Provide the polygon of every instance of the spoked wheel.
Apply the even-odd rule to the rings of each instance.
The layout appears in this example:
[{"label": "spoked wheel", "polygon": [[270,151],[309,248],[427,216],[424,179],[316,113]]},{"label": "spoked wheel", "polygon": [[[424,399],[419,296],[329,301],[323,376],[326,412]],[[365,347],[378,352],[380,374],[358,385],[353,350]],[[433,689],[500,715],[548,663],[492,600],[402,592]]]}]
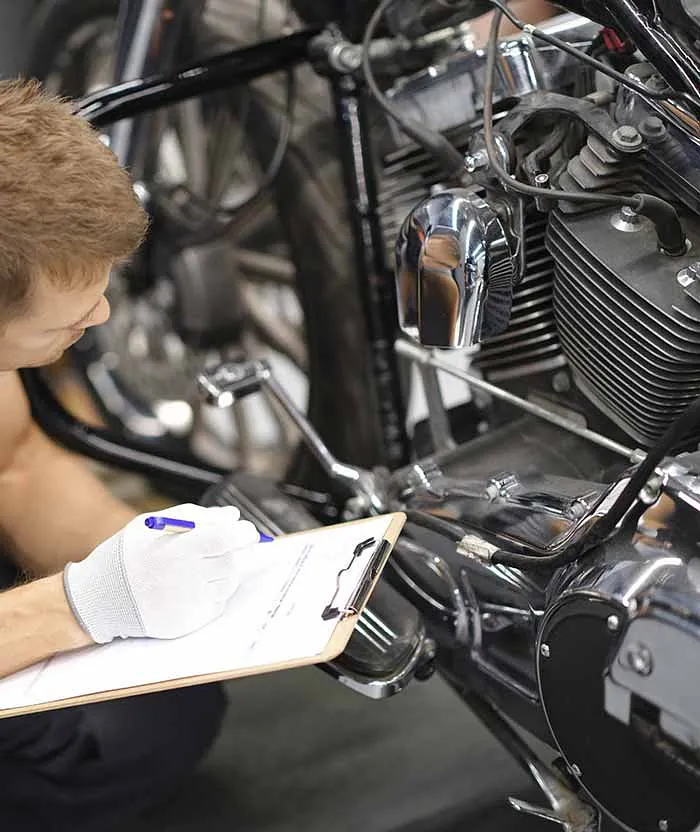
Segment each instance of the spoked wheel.
[{"label": "spoked wheel", "polygon": [[[292,478],[309,486],[321,483],[315,465],[298,450],[298,436],[286,417],[260,396],[244,400],[229,411],[215,411],[200,403],[193,380],[199,368],[226,358],[267,358],[298,405],[304,408],[338,457],[367,467],[383,461],[369,357],[353,269],[352,244],[346,221],[342,177],[327,117],[321,82],[310,73],[302,85],[287,77],[271,79],[258,87],[192,100],[149,117],[149,143],[131,172],[155,218],[143,252],[112,277],[110,292],[112,319],[78,343],[73,357],[106,421],[116,428],[181,448],[222,467],[241,467],[280,476],[292,466]],[[118,3],[114,0],[52,0],[39,8],[26,70],[53,91],[74,98],[111,83]],[[226,40],[227,30],[245,42],[245,26],[233,24],[239,12],[250,21],[258,0],[224,9],[208,8],[209,26],[197,47],[217,51],[237,45]]]}]

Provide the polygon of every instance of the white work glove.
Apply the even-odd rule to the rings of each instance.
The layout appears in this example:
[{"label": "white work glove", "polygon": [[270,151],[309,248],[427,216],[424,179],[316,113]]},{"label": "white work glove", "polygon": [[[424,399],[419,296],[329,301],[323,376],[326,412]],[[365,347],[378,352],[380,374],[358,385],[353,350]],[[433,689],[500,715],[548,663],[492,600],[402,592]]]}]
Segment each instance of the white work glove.
[{"label": "white work glove", "polygon": [[64,571],[64,585],[66,596],[77,621],[95,642],[104,644],[117,637],[148,637],[164,639],[176,638],[196,630],[218,617],[235,591],[244,572],[242,548],[258,542],[260,536],[252,523],[240,520],[240,511],[234,507],[203,507],[191,504],[183,504],[152,514],[194,521],[197,527],[184,533],[152,530],[145,525],[146,514],[138,516],[116,534],[102,543],[83,561],[68,564]]}]

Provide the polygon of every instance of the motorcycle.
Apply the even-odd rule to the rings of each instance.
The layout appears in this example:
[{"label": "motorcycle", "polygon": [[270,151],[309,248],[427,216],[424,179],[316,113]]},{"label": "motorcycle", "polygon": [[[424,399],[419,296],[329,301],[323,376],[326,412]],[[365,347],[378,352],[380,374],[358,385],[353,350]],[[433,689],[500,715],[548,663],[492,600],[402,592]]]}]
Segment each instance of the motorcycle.
[{"label": "motorcycle", "polygon": [[[437,671],[525,768],[544,793],[543,808],[510,797],[513,809],[557,823],[568,832],[592,832],[604,823],[635,832],[694,830],[700,822],[700,720],[696,652],[700,636],[700,560],[697,555],[700,502],[700,364],[700,229],[698,24],[687,7],[666,0],[566,3],[570,11],[538,28],[524,23],[498,1],[398,3],[384,0],[372,8],[354,3],[347,17],[304,3],[310,25],[285,36],[94,93],[81,102],[78,112],[99,128],[308,61],[330,83],[355,254],[355,282],[342,283],[354,303],[327,313],[337,325],[327,341],[314,340],[312,307],[304,305],[315,406],[303,413],[261,357],[226,360],[198,372],[200,393],[210,405],[222,408],[263,393],[294,423],[315,466],[312,477],[278,481],[242,470],[224,473],[145,438],[82,424],[63,409],[38,371],[22,373],[36,419],[57,440],[90,457],[179,483],[208,504],[234,503],[265,532],[272,535],[390,510],[403,510],[409,521],[344,654],[321,668],[355,691],[381,699]],[[422,436],[407,435],[399,358],[418,368],[430,410]],[[475,394],[467,405],[446,409],[437,373],[461,380]],[[395,131],[389,149],[372,145],[370,99],[388,115]],[[462,21],[494,7],[488,48],[475,48]],[[300,297],[322,314],[332,273],[311,284],[299,273]],[[367,463],[350,439],[368,423],[379,429]],[[328,412],[350,440],[340,453],[323,432]],[[523,34],[499,41],[498,27],[505,14]],[[542,741],[559,756],[546,766],[529,736]],[[445,360],[445,350],[470,351],[469,366]],[[318,215],[308,245],[333,230]],[[366,361],[367,375],[329,374],[327,361],[351,374]]]}]

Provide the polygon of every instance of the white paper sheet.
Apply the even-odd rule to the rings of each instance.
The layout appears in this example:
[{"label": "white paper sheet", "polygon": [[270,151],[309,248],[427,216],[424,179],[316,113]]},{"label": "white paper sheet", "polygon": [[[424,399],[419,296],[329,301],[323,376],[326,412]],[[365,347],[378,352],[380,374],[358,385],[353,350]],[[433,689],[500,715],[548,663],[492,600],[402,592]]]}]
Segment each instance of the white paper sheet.
[{"label": "white paper sheet", "polygon": [[123,640],[54,657],[0,681],[0,711],[38,705],[93,693],[119,689],[193,676],[247,669],[318,656],[327,645],[338,622],[337,618],[323,621],[322,613],[338,588],[338,573],[352,563],[349,569],[342,573],[334,605],[342,609],[358,587],[376,544],[352,561],[353,550],[360,541],[373,537],[379,545],[391,522],[391,516],[380,516],[357,524],[334,526],[258,544],[245,552],[247,576],[230,601],[221,617],[200,630],[176,640],[133,639]]}]

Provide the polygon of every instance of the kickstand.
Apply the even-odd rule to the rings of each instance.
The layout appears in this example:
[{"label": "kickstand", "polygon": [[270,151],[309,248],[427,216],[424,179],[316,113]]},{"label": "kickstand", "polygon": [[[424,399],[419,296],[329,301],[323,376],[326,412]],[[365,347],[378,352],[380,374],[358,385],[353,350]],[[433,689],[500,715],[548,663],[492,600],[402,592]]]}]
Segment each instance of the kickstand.
[{"label": "kickstand", "polygon": [[547,799],[549,806],[540,807],[513,797],[508,798],[509,803],[516,811],[559,824],[563,832],[599,832],[601,821],[600,813],[595,807],[583,800],[575,790],[575,783],[564,773],[560,773],[541,761],[522,738],[490,703],[472,692],[461,691],[460,695],[475,714],[535,781]]}]

